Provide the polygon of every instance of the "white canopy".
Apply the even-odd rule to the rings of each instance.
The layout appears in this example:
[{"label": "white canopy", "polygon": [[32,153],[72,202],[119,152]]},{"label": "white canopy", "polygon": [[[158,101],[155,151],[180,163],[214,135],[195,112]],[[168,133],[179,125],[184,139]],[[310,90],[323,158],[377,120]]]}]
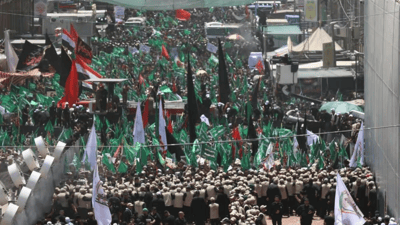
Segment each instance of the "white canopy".
[{"label": "white canopy", "polygon": [[[293,47],[292,46],[291,52],[308,52],[317,51],[322,52],[323,50],[323,44],[326,43],[332,42],[332,39],[330,35],[324,30],[320,28],[317,28],[311,36],[307,39],[298,45]],[[335,41],[335,50],[337,51],[341,51],[343,50]],[[289,50],[290,52],[290,47]]]}]

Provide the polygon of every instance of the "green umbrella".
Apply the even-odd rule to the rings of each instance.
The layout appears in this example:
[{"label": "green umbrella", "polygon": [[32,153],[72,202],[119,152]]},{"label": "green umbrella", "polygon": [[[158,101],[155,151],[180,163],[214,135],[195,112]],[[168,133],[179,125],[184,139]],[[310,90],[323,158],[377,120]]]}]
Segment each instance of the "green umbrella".
[{"label": "green umbrella", "polygon": [[342,113],[340,114],[348,113],[353,110],[356,111],[363,112],[362,108],[358,106],[347,102],[339,101],[335,101],[331,102],[328,102],[322,105],[320,109],[318,110],[321,111],[325,110],[330,113],[331,109],[334,109],[336,113]]},{"label": "green umbrella", "polygon": [[288,129],[280,128],[276,128],[278,129],[274,129],[272,135],[272,136],[276,136],[281,137],[290,136],[292,133],[292,131]]}]

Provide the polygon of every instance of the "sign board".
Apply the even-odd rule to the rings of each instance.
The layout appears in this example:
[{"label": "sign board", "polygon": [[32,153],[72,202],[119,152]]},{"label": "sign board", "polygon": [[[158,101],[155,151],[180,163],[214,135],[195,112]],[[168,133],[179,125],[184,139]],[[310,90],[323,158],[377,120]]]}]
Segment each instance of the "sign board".
[{"label": "sign board", "polygon": [[125,16],[124,11],[125,13],[125,7],[117,6],[114,7],[115,18],[117,18],[123,20]]},{"label": "sign board", "polygon": [[324,43],[323,46],[323,68],[327,68],[335,66],[334,65],[334,50],[333,43],[331,42],[329,43]]},{"label": "sign board", "polygon": [[296,0],[296,4],[297,8],[304,8],[304,1],[306,0]]},{"label": "sign board", "polygon": [[47,0],[35,0],[34,3],[34,15],[35,17],[44,18],[47,16]]},{"label": "sign board", "polygon": [[305,21],[310,22],[318,22],[318,0],[305,0]]}]

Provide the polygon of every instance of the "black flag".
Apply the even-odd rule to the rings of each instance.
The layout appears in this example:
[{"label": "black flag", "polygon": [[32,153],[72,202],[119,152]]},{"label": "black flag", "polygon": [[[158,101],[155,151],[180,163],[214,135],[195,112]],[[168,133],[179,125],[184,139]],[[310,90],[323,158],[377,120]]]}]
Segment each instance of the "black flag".
[{"label": "black flag", "polygon": [[257,82],[257,84],[253,91],[252,96],[251,105],[252,103],[253,112],[256,108],[257,110],[257,100],[259,89],[260,84],[261,80],[261,77],[260,77]]},{"label": "black flag", "polygon": [[44,47],[41,47],[31,43],[29,41],[25,41],[21,54],[19,56],[19,60],[16,69],[19,71],[27,71],[32,70],[32,69],[37,67],[42,60],[44,51]]},{"label": "black flag", "polygon": [[[250,117],[250,119],[248,127],[248,134],[247,138],[250,139],[257,139],[257,135],[256,130],[254,126],[252,117]],[[258,140],[253,140],[255,141],[250,141],[252,144],[252,156],[254,156],[258,150]]]},{"label": "black flag", "polygon": [[[179,162],[181,158],[181,157],[185,157],[185,154],[180,145],[176,145],[172,146],[168,146],[168,150],[171,154],[175,154],[177,162]],[[179,144],[177,140],[175,138],[169,131],[167,128],[165,128],[166,132],[167,143],[170,145],[175,144]]]},{"label": "black flag", "polygon": [[187,80],[187,88],[188,110],[189,126],[190,142],[192,143],[194,142],[196,138],[196,134],[195,125],[199,117],[198,114],[197,100],[196,99],[192,73],[190,63],[190,58],[189,60],[190,55],[188,53],[188,59]]},{"label": "black flag", "polygon": [[218,39],[218,43],[219,61],[219,65],[218,69],[219,75],[219,102],[221,102],[225,104],[230,101],[229,100],[230,90],[229,84],[228,75],[222,48],[221,44],[220,39]]},{"label": "black flag", "polygon": [[65,51],[63,47],[61,47],[61,52],[60,67],[60,71],[57,71],[57,74],[58,72],[60,76],[60,80],[59,82],[60,86],[65,87],[65,84],[69,75],[72,64],[72,62],[66,51]]},{"label": "black flag", "polygon": [[60,64],[59,56],[58,56],[55,48],[50,39],[48,35],[46,33],[46,41],[45,45],[46,45],[45,55],[44,57],[55,70],[59,73],[61,69]]},{"label": "black flag", "polygon": [[76,53],[85,63],[90,64],[91,64],[93,56],[92,50],[90,46],[86,43],[79,37],[78,38],[76,50]]}]

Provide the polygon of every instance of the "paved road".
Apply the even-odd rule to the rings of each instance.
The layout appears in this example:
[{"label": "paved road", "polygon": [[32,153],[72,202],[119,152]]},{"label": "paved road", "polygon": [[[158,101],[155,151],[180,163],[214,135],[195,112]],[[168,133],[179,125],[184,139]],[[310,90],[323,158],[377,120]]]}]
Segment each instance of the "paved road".
[{"label": "paved road", "polygon": [[[283,216],[282,223],[284,225],[300,225],[300,218],[297,216],[291,216],[290,218],[284,217]],[[323,225],[324,223],[324,221],[318,217],[314,217],[314,219],[312,223],[312,225]],[[270,219],[268,219],[268,225],[270,225],[272,224],[272,220]]]}]

